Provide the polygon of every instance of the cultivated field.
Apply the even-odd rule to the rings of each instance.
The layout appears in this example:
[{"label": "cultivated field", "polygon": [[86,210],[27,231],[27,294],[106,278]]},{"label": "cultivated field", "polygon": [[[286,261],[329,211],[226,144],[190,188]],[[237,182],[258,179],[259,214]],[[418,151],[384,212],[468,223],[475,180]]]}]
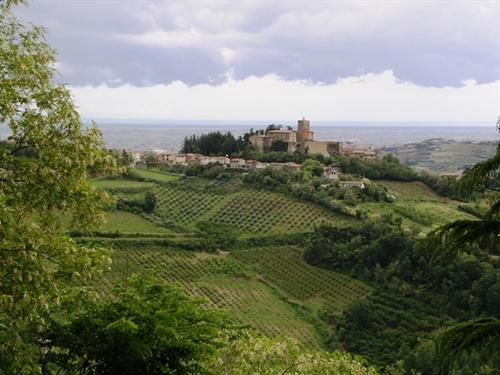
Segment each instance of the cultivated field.
[{"label": "cultivated field", "polygon": [[193,228],[197,222],[206,221],[230,226],[242,233],[247,235],[312,231],[315,225],[321,221],[340,222],[346,220],[342,216],[326,210],[319,206],[299,201],[289,197],[284,197],[277,194],[265,191],[249,190],[241,190],[227,194],[216,194],[206,190],[185,189],[176,187],[164,186],[159,186],[154,191],[158,199],[158,212],[163,216],[173,221],[178,225]]},{"label": "cultivated field", "polygon": [[[257,277],[249,266],[227,254],[217,255],[143,244],[136,246],[130,241],[112,241],[113,261],[111,269],[104,282],[100,282],[95,286],[105,295],[113,279],[123,283],[129,274],[142,272],[155,271],[159,278],[167,282],[178,282],[189,295],[207,299],[210,306],[216,306],[231,311],[240,323],[249,324],[260,332],[271,337],[279,335],[294,337],[313,349],[322,347],[322,339],[315,327],[300,315],[296,307],[263,281],[263,276]],[[340,277],[333,272],[322,271],[326,274],[332,274],[322,281],[324,293],[329,288],[334,296],[337,284],[333,281]],[[368,288],[363,288],[341,276],[344,283],[360,289],[352,292],[351,299],[366,295]],[[303,263],[303,271],[296,269],[302,276],[313,275],[312,267]],[[344,297],[339,294],[339,305],[345,303]],[[295,296],[290,295],[298,303],[302,302]],[[329,297],[329,300],[335,302],[335,297]],[[327,300],[320,296],[320,300]]]},{"label": "cultivated field", "polygon": [[[311,348],[321,348],[328,333],[328,321],[343,311],[350,303],[371,293],[371,288],[342,274],[317,268],[302,261],[302,249],[296,246],[275,244],[263,247],[260,240],[286,237],[293,234],[312,232],[316,224],[324,220],[342,226],[359,220],[330,211],[315,204],[270,192],[243,188],[240,179],[213,181],[191,178],[180,179],[159,173],[157,180],[147,176],[148,182],[97,179],[92,182],[98,187],[107,189],[123,199],[142,200],[146,191],[153,191],[158,202],[152,215],[139,215],[115,210],[108,213],[108,222],[101,232],[112,238],[106,239],[113,249],[111,270],[104,279],[93,284],[105,295],[114,279],[124,283],[127,277],[133,273],[153,271],[164,281],[180,283],[189,295],[206,298],[208,305],[229,309],[240,323],[248,323],[260,332],[269,336],[284,335],[296,338]],[[427,232],[437,225],[457,218],[470,216],[458,210],[457,202],[437,196],[424,183],[402,183],[379,181],[395,199],[394,203],[380,202],[359,203],[354,209],[362,210],[367,219],[378,220],[382,214],[402,218],[402,225],[417,234]],[[190,241],[197,241],[198,223],[208,223],[231,229],[242,244],[229,252],[221,251],[214,253],[201,252],[199,242],[195,252],[189,248]]]},{"label": "cultivated field", "polygon": [[158,181],[161,182],[167,182],[174,181],[178,179],[178,176],[176,176],[158,171],[156,170],[149,169],[147,170],[138,168],[134,168],[133,173],[145,179]]}]

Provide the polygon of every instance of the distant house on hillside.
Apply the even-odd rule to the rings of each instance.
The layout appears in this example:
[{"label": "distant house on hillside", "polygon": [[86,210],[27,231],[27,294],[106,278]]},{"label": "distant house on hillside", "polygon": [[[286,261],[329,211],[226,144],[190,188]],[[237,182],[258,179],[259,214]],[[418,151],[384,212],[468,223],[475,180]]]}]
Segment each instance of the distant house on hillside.
[{"label": "distant house on hillside", "polygon": [[246,162],[245,159],[238,158],[234,158],[230,160],[230,167],[233,169],[245,169]]},{"label": "distant house on hillside", "polygon": [[217,164],[217,163],[226,166],[230,165],[230,159],[227,157],[210,157],[200,156],[198,159],[199,161],[202,165]]},{"label": "distant house on hillside", "polygon": [[353,156],[358,157],[362,159],[368,160],[371,159],[375,159],[377,155],[375,151],[361,150],[354,149],[348,148],[344,148],[343,150],[343,154],[349,156]]},{"label": "distant house on hillside", "polygon": [[446,178],[459,179],[460,175],[460,173],[456,172],[441,172],[438,174],[438,178]]},{"label": "distant house on hillside", "polygon": [[338,170],[331,167],[325,167],[323,177],[329,180],[339,179],[339,172]]},{"label": "distant house on hillside", "polygon": [[268,164],[274,169],[277,170],[282,170],[285,164],[284,163],[273,162],[271,163]]},{"label": "distant house on hillside", "polygon": [[362,189],[365,187],[364,183],[361,181],[340,181],[339,186],[340,187],[358,187]]},{"label": "distant house on hillside", "polygon": [[246,160],[245,163],[244,169],[249,170],[255,169],[258,163],[258,161],[254,160]]}]

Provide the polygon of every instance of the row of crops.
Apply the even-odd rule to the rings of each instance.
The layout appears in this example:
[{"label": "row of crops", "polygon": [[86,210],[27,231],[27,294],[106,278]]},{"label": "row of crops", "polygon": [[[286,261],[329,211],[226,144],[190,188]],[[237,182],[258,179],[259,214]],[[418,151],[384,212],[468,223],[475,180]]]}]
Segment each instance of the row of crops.
[{"label": "row of crops", "polygon": [[220,195],[205,191],[180,189],[175,187],[167,187],[163,186],[155,188],[155,193],[157,197],[158,212],[179,225],[191,226],[200,221],[209,221],[220,224],[232,226],[240,231],[257,234],[262,234],[280,232],[309,231],[321,220],[332,221],[341,219],[335,214],[313,205],[304,203],[291,198],[287,198],[270,192],[253,190],[244,190],[226,195]]},{"label": "row of crops", "polygon": [[201,220],[204,216],[219,205],[224,198],[224,196],[197,190],[188,190],[171,187],[157,187],[154,191],[157,198],[157,211],[163,216],[179,224],[185,225],[189,225]]},{"label": "row of crops", "polygon": [[296,338],[311,348],[321,348],[314,327],[299,317],[293,307],[281,299],[268,287],[257,279],[250,270],[237,260],[219,255],[197,254],[192,252],[155,246],[145,246],[138,248],[133,248],[128,245],[122,245],[117,241],[114,247],[112,267],[104,282],[100,281],[94,285],[103,294],[108,293],[111,280],[125,281],[127,277],[133,273],[143,273],[154,269],[159,278],[167,282],[175,282],[180,284],[186,293],[192,296],[205,298],[209,301],[208,305],[226,309],[232,312],[237,320],[241,323],[249,324],[259,331],[271,337],[279,335],[284,335]]},{"label": "row of crops", "polygon": [[249,266],[258,274],[291,297],[303,302],[312,301],[319,302],[324,310],[340,312],[352,302],[369,294],[371,290],[368,286],[356,282],[344,275],[312,266],[302,261],[300,249],[289,246],[272,247],[272,251],[268,248],[255,248],[234,251],[231,255]]},{"label": "row of crops", "polygon": [[[324,337],[304,314],[321,310],[340,312],[351,302],[370,293],[369,288],[342,275],[310,266],[301,260],[299,249],[288,246],[240,249],[227,254],[207,254],[167,247],[172,246],[181,238],[180,232],[194,229],[200,221],[230,226],[248,238],[283,233],[291,234],[312,231],[315,224],[321,221],[344,223],[345,219],[318,206],[266,191],[241,189],[241,181],[237,179],[214,181],[204,185],[187,179],[171,184],[158,184],[144,183],[124,185],[113,183],[113,191],[128,199],[140,199],[144,193],[143,188],[152,189],[156,197],[156,207],[150,218],[119,211],[109,212],[108,223],[103,230],[107,232],[119,232],[123,234],[110,242],[113,248],[111,269],[103,280],[95,281],[94,286],[103,294],[108,294],[113,280],[124,283],[132,273],[143,273],[153,270],[162,281],[179,283],[188,295],[207,299],[207,305],[227,309],[233,313],[238,322],[251,325],[260,332],[271,337],[279,335],[294,337],[311,348],[321,348]],[[156,225],[151,218],[162,220],[169,225]],[[162,239],[173,237],[168,246]]]},{"label": "row of crops", "polygon": [[[233,251],[227,258],[221,255],[198,254],[188,251],[152,246],[135,248],[128,245],[120,246],[120,242],[116,242],[111,270],[107,276],[107,282],[98,284],[99,291],[106,293],[112,279],[124,281],[131,273],[142,273],[154,270],[163,281],[179,283],[189,295],[208,299],[210,305],[231,310],[241,323],[249,323],[259,331],[270,336],[277,334],[292,336],[312,347],[319,347],[314,329],[299,317],[293,307],[285,302],[267,285],[271,284],[298,304],[313,304],[316,310],[341,311],[350,303],[369,294],[370,288],[343,275],[330,271],[319,269],[304,263],[300,258],[300,250],[287,246]],[[261,277],[266,283],[259,282]]]}]

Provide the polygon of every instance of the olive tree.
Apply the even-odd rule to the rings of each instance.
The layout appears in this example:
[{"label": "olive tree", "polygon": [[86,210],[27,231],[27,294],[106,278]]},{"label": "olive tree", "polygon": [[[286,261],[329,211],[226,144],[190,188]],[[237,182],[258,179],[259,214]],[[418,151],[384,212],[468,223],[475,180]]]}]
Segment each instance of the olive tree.
[{"label": "olive tree", "polygon": [[105,251],[94,246],[78,244],[64,234],[63,219],[71,218],[70,227],[85,230],[92,224],[101,223],[103,219],[102,209],[114,202],[105,192],[95,190],[87,181],[90,173],[101,174],[118,172],[115,162],[103,149],[101,132],[94,126],[87,128],[83,126],[67,86],[57,83],[56,52],[44,41],[45,30],[38,26],[24,27],[13,14],[12,8],[23,1],[15,0],[2,0],[0,4],[0,124],[8,125],[12,134],[8,141],[0,141],[0,343],[0,353],[16,346],[5,343],[15,343],[18,331],[29,324],[42,323],[41,314],[52,305],[57,303],[61,277],[79,276],[88,277],[100,271],[109,260]]}]

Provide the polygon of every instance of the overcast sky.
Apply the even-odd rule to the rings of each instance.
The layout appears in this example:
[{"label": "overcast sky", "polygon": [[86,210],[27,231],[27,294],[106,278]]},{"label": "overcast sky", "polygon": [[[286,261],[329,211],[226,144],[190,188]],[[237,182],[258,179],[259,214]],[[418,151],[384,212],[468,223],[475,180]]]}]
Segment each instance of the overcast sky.
[{"label": "overcast sky", "polygon": [[48,42],[57,49],[60,80],[70,86],[82,117],[101,118],[208,120],[265,120],[271,122],[307,118],[313,121],[487,121],[494,124],[500,112],[500,1],[424,1],[158,1],[32,0],[27,7],[21,6],[15,11],[22,19],[48,27]]}]

